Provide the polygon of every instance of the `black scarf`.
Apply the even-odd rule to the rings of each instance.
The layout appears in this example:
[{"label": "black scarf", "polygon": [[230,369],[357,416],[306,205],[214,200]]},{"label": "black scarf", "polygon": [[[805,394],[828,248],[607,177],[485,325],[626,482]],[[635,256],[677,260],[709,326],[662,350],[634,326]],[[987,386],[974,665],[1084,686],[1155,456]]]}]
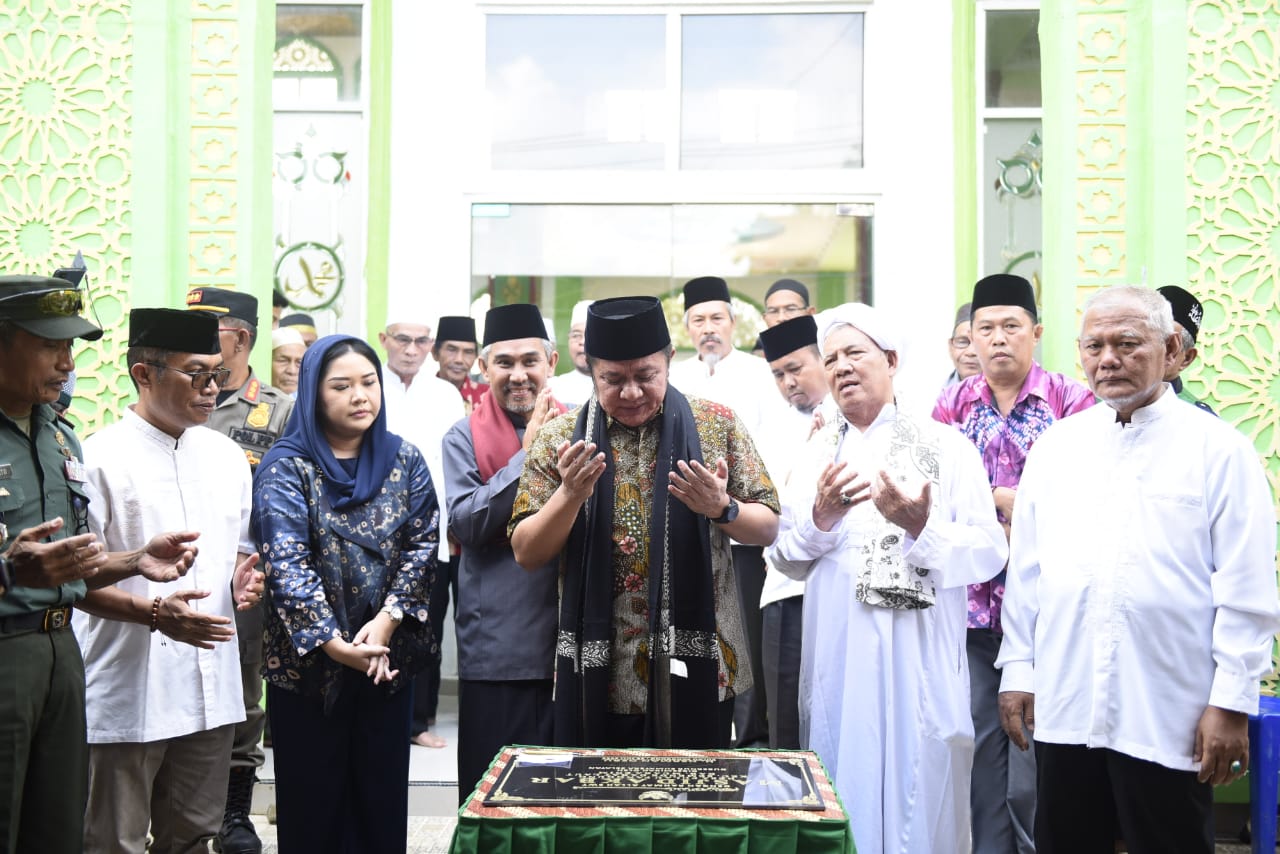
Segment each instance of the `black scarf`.
[{"label": "black scarf", "polygon": [[[707,520],[668,495],[668,475],[677,460],[702,460],[701,446],[688,400],[674,388],[668,387],[663,406],[654,476],[649,546],[649,631],[648,694],[644,744],[636,747],[708,748],[718,746],[718,639],[709,530]],[[554,723],[556,745],[580,747],[599,746],[607,730],[613,630],[613,527],[615,468],[604,415],[595,397],[579,411],[572,440],[587,439],[605,453],[606,468],[570,532],[560,606],[560,636],[557,648]],[[687,676],[671,676],[671,658],[678,658],[687,669]]]}]

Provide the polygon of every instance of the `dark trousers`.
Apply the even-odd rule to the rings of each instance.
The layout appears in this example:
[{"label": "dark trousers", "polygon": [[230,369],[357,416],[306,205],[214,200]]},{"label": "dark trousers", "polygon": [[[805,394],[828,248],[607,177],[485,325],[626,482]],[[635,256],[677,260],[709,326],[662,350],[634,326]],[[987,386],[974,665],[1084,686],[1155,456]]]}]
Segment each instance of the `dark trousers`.
[{"label": "dark trousers", "polygon": [[966,632],[966,645],[971,687],[971,713],[975,734],[975,742],[970,795],[973,854],[1034,854],[1034,817],[1036,806],[1036,778],[1035,751],[1019,751],[1001,727],[998,704],[1001,671],[994,666],[1003,637],[989,629],[969,628]]},{"label": "dark trousers", "polygon": [[532,745],[551,745],[553,736],[552,680],[484,681],[459,679],[459,730],[457,750],[459,803],[465,802],[480,781],[502,747],[509,744]]},{"label": "dark trousers", "polygon": [[347,668],[333,709],[326,716],[321,698],[304,696],[269,684],[267,689],[274,748],[279,851],[283,854],[401,854],[407,849],[410,695],[407,687],[391,695],[385,685],[376,686],[363,674]]},{"label": "dark trousers", "polygon": [[0,851],[4,854],[78,854],[84,847],[83,825],[88,785],[88,751],[86,735],[84,666],[74,633],[67,628],[48,633],[32,632],[0,635],[0,775]]},{"label": "dark trousers", "polygon": [[438,565],[429,594],[429,618],[433,633],[431,659],[427,667],[414,678],[413,691],[413,711],[410,735],[415,736],[430,729],[434,723],[437,711],[441,679],[441,653],[442,629],[449,603],[450,582],[452,570],[451,562]]},{"label": "dark trousers", "polygon": [[1214,854],[1211,786],[1197,781],[1195,771],[1178,771],[1107,749],[1037,742],[1038,801],[1035,819],[1036,854],[1112,854],[1117,836],[1123,838],[1130,854]]},{"label": "dark trousers", "polygon": [[235,725],[230,767],[258,769],[264,764],[265,756],[261,743],[266,725],[266,716],[262,707],[263,685],[262,669],[264,624],[266,604],[264,602],[246,611],[235,610],[234,614],[246,719]]},{"label": "dark trousers", "polygon": [[802,647],[803,613],[803,596],[795,596],[769,603],[762,610],[762,663],[766,688],[769,735],[769,747],[775,749],[800,749],[799,687]]},{"label": "dark trousers", "polygon": [[[590,747],[613,748],[632,748],[645,746],[645,715],[609,714],[607,718],[607,731],[602,743]],[[703,746],[699,749],[727,749],[730,745],[735,706],[734,700],[731,698],[717,703],[717,743]]]},{"label": "dark trousers", "polygon": [[734,710],[735,748],[767,746],[769,735],[767,712],[767,691],[762,662],[762,617],[759,605],[766,571],[762,547],[732,545],[733,566],[740,599],[740,607],[747,638],[749,663],[752,675],[753,688],[737,696]]}]

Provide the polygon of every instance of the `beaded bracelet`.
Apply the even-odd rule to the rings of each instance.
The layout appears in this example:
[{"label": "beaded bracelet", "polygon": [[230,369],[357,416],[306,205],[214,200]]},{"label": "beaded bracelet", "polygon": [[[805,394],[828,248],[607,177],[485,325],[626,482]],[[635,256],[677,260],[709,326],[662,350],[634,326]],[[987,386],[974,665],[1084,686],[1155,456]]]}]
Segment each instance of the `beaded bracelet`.
[{"label": "beaded bracelet", "polygon": [[156,596],[153,601],[151,611],[150,631],[153,632],[158,631],[159,613],[162,600],[162,596]]}]

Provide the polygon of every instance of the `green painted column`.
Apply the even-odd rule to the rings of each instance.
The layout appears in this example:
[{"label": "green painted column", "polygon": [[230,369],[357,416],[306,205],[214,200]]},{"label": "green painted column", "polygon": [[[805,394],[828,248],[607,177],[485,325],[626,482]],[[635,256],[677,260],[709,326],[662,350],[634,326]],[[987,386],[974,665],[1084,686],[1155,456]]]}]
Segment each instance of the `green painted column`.
[{"label": "green painted column", "polygon": [[367,70],[369,90],[369,155],[367,235],[365,249],[367,340],[376,343],[378,333],[384,331],[388,310],[390,234],[391,146],[392,118],[391,114],[392,0],[370,0],[370,50],[367,60]]}]

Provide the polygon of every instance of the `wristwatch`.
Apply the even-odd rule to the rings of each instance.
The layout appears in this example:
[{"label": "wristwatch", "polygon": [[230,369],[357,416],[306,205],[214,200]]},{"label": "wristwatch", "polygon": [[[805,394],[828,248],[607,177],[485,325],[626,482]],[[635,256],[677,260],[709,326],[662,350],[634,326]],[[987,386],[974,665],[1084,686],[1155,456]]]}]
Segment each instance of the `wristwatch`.
[{"label": "wristwatch", "polygon": [[730,496],[726,507],[720,516],[710,520],[717,524],[729,524],[733,522],[737,519],[740,509],[739,505],[734,498]]},{"label": "wristwatch", "polygon": [[388,614],[393,623],[400,624],[403,619],[403,610],[397,605],[389,605],[382,606],[379,612]]}]

